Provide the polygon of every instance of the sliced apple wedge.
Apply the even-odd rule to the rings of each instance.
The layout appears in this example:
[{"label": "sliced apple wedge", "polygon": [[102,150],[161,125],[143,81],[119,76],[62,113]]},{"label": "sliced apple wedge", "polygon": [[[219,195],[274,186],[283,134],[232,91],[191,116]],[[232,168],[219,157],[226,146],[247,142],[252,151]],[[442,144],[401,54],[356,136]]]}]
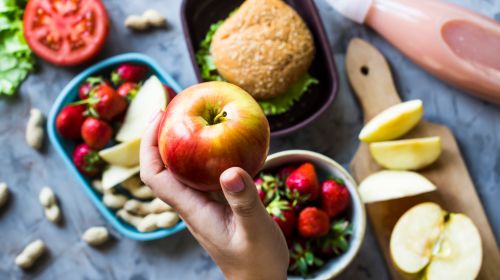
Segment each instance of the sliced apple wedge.
[{"label": "sliced apple wedge", "polygon": [[128,109],[122,126],[116,136],[116,140],[120,142],[129,142],[142,137],[143,134],[147,127],[152,114],[166,108],[168,101],[168,95],[163,85],[156,76],[151,76],[142,86],[135,97],[130,104]]},{"label": "sliced apple wedge", "polygon": [[408,171],[381,171],[373,174],[364,179],[359,186],[359,191],[363,202],[368,203],[393,199],[416,195],[436,190],[436,186],[423,176],[417,173]]},{"label": "sliced apple wedge", "polygon": [[425,279],[430,280],[453,279],[475,279],[480,270],[482,261],[482,244],[479,232],[473,222],[466,216],[462,214],[450,214],[450,215],[430,263],[425,272]]},{"label": "sliced apple wedge", "polygon": [[107,169],[104,170],[102,177],[102,185],[104,190],[110,189],[129,178],[138,173],[140,168],[139,166],[131,167],[126,167],[115,165],[109,165]]},{"label": "sliced apple wedge", "polygon": [[480,271],[482,260],[482,244],[479,232],[473,222],[466,216],[462,214],[448,213],[435,203],[428,202],[414,206],[401,216],[395,226],[391,235],[390,246],[390,252],[395,265],[405,274],[416,276],[420,279],[432,280],[451,279],[475,279]]},{"label": "sliced apple wedge", "polygon": [[411,274],[415,274],[423,270],[429,263],[431,259],[434,246],[440,236],[445,221],[444,217],[444,213],[440,206],[434,203],[424,203],[413,207],[406,212],[397,222],[392,232],[390,243],[390,250],[392,258],[396,266],[405,273]]},{"label": "sliced apple wedge", "polygon": [[412,100],[392,106],[380,113],[367,123],[361,131],[359,135],[359,139],[364,142],[372,142],[394,140],[405,134],[418,124],[423,115],[423,105],[421,100]]},{"label": "sliced apple wedge", "polygon": [[122,166],[127,167],[131,167],[139,165],[140,138],[127,142],[125,142],[111,147],[100,151],[99,153],[100,157],[110,164]]},{"label": "sliced apple wedge", "polygon": [[429,137],[425,138],[391,141],[371,143],[369,147],[371,155],[377,163],[386,168],[394,170],[417,170],[428,166],[436,161],[439,157],[442,151],[442,149],[440,137]]}]

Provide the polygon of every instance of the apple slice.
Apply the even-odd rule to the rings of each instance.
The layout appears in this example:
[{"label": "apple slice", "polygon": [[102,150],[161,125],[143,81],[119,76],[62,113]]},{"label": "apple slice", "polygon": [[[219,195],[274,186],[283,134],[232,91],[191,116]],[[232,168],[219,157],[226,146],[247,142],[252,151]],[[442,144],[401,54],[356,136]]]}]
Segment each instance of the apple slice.
[{"label": "apple slice", "polygon": [[445,214],[439,205],[430,202],[420,204],[408,210],[397,222],[392,232],[390,242],[390,250],[392,258],[396,266],[405,273],[415,274],[421,271],[428,265],[431,260],[434,246],[439,238],[445,222],[444,216]]},{"label": "apple slice", "polygon": [[125,142],[111,147],[100,151],[99,154],[102,159],[109,163],[113,165],[117,165],[127,167],[131,167],[139,165],[140,138],[135,139],[129,142]]},{"label": "apple slice", "polygon": [[138,173],[140,168],[139,166],[131,167],[126,167],[115,165],[109,165],[107,169],[103,172],[102,179],[102,186],[104,190],[110,189],[129,178]]},{"label": "apple slice", "polygon": [[436,186],[423,176],[415,172],[407,171],[386,171],[388,170],[375,173],[369,176],[362,181],[359,187],[359,191],[363,202],[368,203],[393,199],[416,195],[436,190]]},{"label": "apple slice", "polygon": [[417,170],[430,165],[438,159],[442,151],[442,149],[440,137],[429,137],[425,138],[413,139],[405,140],[401,140],[371,143],[369,147],[372,156],[378,164],[386,168],[396,170]]},{"label": "apple slice", "polygon": [[453,279],[475,279],[480,270],[482,261],[482,244],[479,232],[473,222],[466,216],[462,214],[450,214],[449,219],[446,224],[445,227],[430,263],[425,272],[425,279],[430,280]]},{"label": "apple slice", "polygon": [[128,109],[122,126],[116,136],[116,140],[120,142],[129,142],[142,137],[143,134],[147,127],[152,114],[166,108],[168,101],[168,95],[163,85],[156,76],[151,76],[142,86],[135,97],[130,104]]},{"label": "apple slice", "polygon": [[380,113],[367,123],[361,131],[359,135],[359,139],[364,142],[372,142],[393,140],[405,134],[418,124],[423,115],[423,104],[421,100],[412,100],[392,106]]},{"label": "apple slice", "polygon": [[418,276],[423,279],[431,280],[452,279],[475,279],[480,271],[482,260],[482,244],[480,234],[473,222],[466,216],[462,214],[448,213],[442,210],[440,206],[434,203],[426,202],[413,207],[403,214],[396,224],[391,235],[390,246],[390,252],[395,265],[404,273]]}]

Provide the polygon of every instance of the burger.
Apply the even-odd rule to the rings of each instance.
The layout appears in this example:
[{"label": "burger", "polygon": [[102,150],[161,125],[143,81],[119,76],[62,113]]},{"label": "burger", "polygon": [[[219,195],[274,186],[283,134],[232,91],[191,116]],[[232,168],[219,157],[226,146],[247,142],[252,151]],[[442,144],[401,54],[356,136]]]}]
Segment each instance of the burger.
[{"label": "burger", "polygon": [[281,0],[246,0],[237,10],[231,13],[227,19],[212,24],[196,55],[202,78],[206,81],[220,80],[229,82],[242,88],[252,95],[259,103],[265,114],[269,116],[285,113],[292,107],[294,103],[301,99],[311,86],[318,83],[308,72],[315,54],[315,47],[311,32],[297,12]]}]

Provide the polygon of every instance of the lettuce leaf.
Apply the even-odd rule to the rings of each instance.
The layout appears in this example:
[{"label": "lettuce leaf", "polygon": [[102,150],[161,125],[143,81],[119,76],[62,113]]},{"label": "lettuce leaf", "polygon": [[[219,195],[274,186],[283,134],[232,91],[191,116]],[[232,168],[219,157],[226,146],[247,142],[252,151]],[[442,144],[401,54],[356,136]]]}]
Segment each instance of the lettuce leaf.
[{"label": "lettuce leaf", "polygon": [[306,74],[290,87],[286,92],[279,96],[268,100],[258,101],[265,114],[269,116],[281,114],[286,112],[293,106],[295,102],[299,100],[305,92],[307,92],[310,86],[320,82],[309,74]]},{"label": "lettuce leaf", "polygon": [[223,79],[218,73],[212,57],[210,53],[210,48],[212,41],[214,35],[218,29],[224,22],[224,20],[221,20],[211,25],[203,41],[201,42],[200,47],[196,55],[196,60],[200,67],[201,77],[202,75],[203,80],[208,81],[222,81]]},{"label": "lettuce leaf", "polygon": [[[278,97],[271,99],[258,102],[265,114],[265,115],[269,116],[281,114],[286,112],[302,97],[304,93],[308,91],[309,87],[320,82],[309,74],[307,73],[295,83],[284,93]],[[225,21],[221,20],[211,25],[204,39],[200,44],[199,50],[196,54],[196,59],[200,69],[201,76],[204,81],[224,81],[223,77],[220,76],[214,63],[213,58],[210,52],[210,48],[214,35],[216,32]]]},{"label": "lettuce leaf", "polygon": [[33,68],[34,62],[31,51],[25,40],[23,35],[22,18],[24,1],[8,0],[0,0],[0,96],[3,95],[11,96],[16,92],[19,86]]}]

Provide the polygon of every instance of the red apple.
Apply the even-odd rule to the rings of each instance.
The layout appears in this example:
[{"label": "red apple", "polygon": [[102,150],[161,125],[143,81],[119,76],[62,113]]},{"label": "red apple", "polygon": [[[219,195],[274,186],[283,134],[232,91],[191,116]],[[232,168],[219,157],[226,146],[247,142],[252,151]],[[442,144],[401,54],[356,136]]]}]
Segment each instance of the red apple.
[{"label": "red apple", "polygon": [[269,149],[270,131],[268,122],[258,103],[247,93],[242,89],[234,85],[224,82],[207,82],[190,87],[179,94],[171,102],[163,114],[158,135],[159,150],[164,163],[178,180],[191,187],[203,191],[215,191],[220,189],[219,178],[222,172],[231,167],[240,167],[247,171],[253,178],[263,165]]}]

